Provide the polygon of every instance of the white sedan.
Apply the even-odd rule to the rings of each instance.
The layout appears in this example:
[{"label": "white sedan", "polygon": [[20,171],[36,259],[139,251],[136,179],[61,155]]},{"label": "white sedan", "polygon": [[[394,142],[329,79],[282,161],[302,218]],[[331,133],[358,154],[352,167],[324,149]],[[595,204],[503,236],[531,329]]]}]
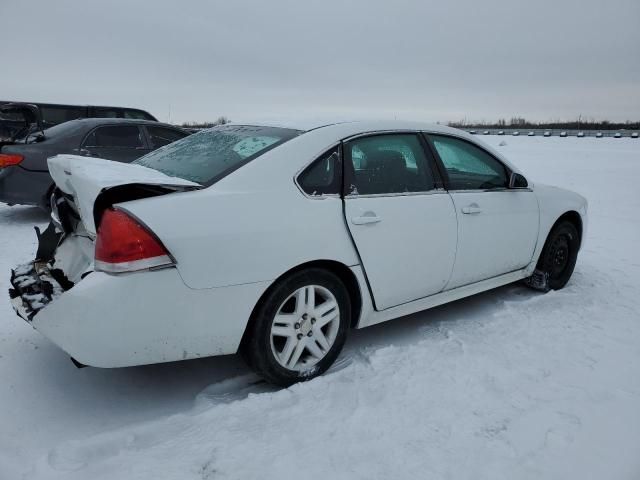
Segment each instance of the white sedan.
[{"label": "white sedan", "polygon": [[52,198],[52,224],[40,234],[36,260],[13,270],[11,298],[17,313],[72,356],[77,364],[105,367],[122,367],[241,352],[252,368],[269,381],[283,386],[321,374],[335,361],[350,329],[369,326],[521,280],[540,290],[561,289],[570,279],[586,228],[587,201],[578,194],[530,182],[501,155],[462,130],[417,123],[391,122],[350,122],[305,129],[260,125],[225,125],[203,131],[154,152],[130,164],[66,155],[49,158],[49,168],[58,188]]}]

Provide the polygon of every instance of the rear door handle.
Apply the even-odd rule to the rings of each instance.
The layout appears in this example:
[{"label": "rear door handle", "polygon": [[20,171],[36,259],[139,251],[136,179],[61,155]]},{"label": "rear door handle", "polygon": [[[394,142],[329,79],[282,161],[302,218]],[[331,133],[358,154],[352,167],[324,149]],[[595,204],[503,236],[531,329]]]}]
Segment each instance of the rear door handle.
[{"label": "rear door handle", "polygon": [[367,210],[362,216],[352,217],[351,221],[355,225],[360,225],[379,223],[382,219],[373,212]]},{"label": "rear door handle", "polygon": [[463,206],[461,210],[463,214],[478,214],[482,212],[482,209],[475,203],[474,203],[464,207]]}]

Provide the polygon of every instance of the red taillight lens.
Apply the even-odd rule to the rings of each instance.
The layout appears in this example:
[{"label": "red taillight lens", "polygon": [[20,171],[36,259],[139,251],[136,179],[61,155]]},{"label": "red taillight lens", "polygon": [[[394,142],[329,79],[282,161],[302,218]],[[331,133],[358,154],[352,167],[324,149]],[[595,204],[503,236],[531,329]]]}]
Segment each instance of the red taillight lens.
[{"label": "red taillight lens", "polygon": [[112,273],[128,272],[162,266],[168,266],[174,263],[166,249],[162,244],[148,229],[122,210],[108,209],[103,214],[97,233],[95,248],[95,264],[96,270]]},{"label": "red taillight lens", "polygon": [[14,154],[0,154],[0,168],[16,165],[20,164],[24,158],[22,155]]}]

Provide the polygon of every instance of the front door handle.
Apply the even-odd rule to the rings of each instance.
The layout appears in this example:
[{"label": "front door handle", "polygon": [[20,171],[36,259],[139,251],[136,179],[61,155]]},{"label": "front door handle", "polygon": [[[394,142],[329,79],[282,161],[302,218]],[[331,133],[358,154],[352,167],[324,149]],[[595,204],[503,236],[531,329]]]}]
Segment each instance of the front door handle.
[{"label": "front door handle", "polygon": [[371,211],[366,211],[362,216],[352,217],[351,221],[354,225],[358,225],[373,224],[380,222],[382,219],[375,214],[375,213]]},{"label": "front door handle", "polygon": [[464,207],[463,206],[461,210],[463,214],[478,214],[482,212],[482,210],[478,205],[477,203],[473,203],[469,205]]}]

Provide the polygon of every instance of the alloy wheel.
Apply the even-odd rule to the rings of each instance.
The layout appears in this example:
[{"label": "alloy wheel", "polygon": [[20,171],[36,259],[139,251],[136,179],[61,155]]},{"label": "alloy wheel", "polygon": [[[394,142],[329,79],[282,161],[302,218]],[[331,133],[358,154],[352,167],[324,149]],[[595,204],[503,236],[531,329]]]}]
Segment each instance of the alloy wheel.
[{"label": "alloy wheel", "polygon": [[326,356],[337,337],[340,325],[340,311],[338,303],[332,292],[326,288],[318,285],[309,285],[300,288],[293,292],[280,306],[273,320],[271,328],[271,347],[274,357],[282,367],[296,371],[304,371],[311,368]]}]

